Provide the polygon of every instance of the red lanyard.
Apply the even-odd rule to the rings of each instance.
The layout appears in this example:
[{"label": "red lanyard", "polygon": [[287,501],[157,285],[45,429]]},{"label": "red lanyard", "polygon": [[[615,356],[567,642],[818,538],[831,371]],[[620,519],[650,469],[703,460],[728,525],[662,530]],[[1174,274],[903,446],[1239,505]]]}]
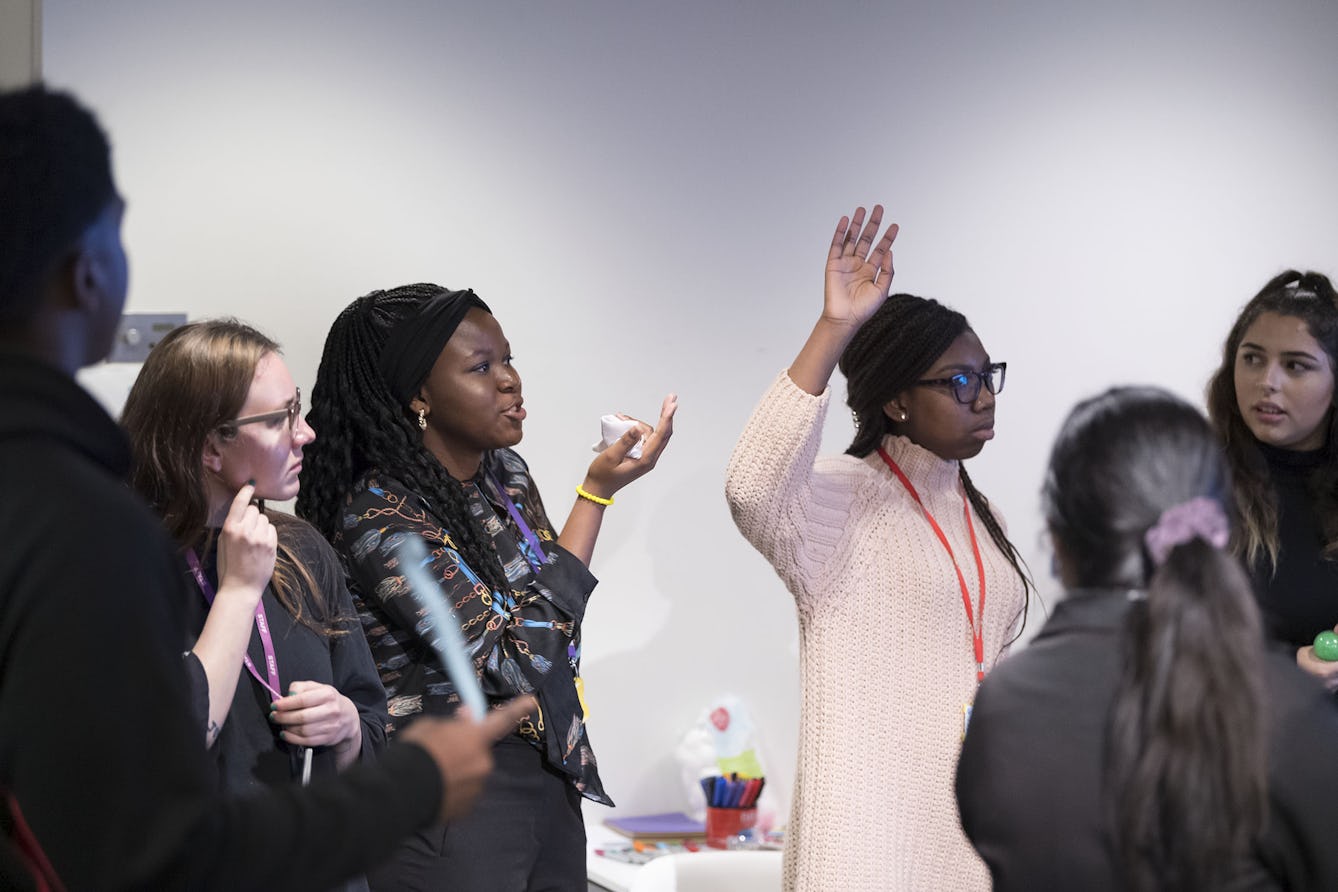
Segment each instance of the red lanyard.
[{"label": "red lanyard", "polygon": [[959,583],[968,623],[971,629],[974,654],[977,666],[977,682],[984,680],[983,612],[986,594],[985,573],[971,516],[969,501],[963,493],[964,516],[978,572],[980,596],[978,616],[974,615],[969,591],[964,576],[946,536],[921,499],[912,483],[885,450],[880,447],[877,452],[919,506],[952,561]]}]

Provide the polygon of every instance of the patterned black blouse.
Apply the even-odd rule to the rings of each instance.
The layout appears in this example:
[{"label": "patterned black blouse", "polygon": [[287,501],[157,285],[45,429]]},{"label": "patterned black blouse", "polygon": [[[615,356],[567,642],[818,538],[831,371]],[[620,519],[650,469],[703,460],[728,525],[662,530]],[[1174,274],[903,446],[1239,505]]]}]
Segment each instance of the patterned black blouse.
[{"label": "patterned black blouse", "polygon": [[[478,475],[462,484],[473,515],[492,539],[513,591],[494,593],[462,559],[446,523],[427,499],[374,469],[362,475],[349,497],[342,527],[332,542],[346,564],[352,581],[350,589],[387,694],[392,733],[397,719],[419,713],[451,714],[461,705],[459,696],[429,642],[430,624],[408,595],[395,546],[408,535],[422,536],[432,559],[431,567],[459,622],[485,694],[493,704],[523,693],[535,693],[541,709],[538,721],[526,721],[516,733],[544,752],[547,762],[566,775],[583,796],[608,805],[586,729],[579,687],[580,623],[596,580],[580,560],[558,545],[527,466],[517,453],[507,449],[486,452]],[[541,557],[512,519],[508,504],[515,508],[537,538]]]}]

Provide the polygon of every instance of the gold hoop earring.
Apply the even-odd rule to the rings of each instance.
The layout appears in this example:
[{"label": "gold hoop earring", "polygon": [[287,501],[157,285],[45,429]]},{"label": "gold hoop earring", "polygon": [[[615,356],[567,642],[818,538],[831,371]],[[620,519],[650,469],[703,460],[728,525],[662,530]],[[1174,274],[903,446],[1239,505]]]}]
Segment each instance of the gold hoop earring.
[{"label": "gold hoop earring", "polygon": [[427,429],[426,412],[425,408],[418,411],[418,425],[421,431],[425,431]]}]

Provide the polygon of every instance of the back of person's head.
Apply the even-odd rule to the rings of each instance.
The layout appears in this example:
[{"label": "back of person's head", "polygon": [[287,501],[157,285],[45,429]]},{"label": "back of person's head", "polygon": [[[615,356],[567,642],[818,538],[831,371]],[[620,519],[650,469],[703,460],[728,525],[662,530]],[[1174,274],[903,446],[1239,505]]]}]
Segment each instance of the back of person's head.
[{"label": "back of person's head", "polygon": [[1209,889],[1246,853],[1262,825],[1265,805],[1265,746],[1262,719],[1262,632],[1250,585],[1237,561],[1224,549],[1228,539],[1229,474],[1212,429],[1196,409],[1168,392],[1150,388],[1117,388],[1081,403],[1068,416],[1053,448],[1043,492],[1044,511],[1067,582],[1077,589],[1122,589],[1130,592],[1131,608],[1122,633],[1123,673],[1109,719],[1104,790],[1129,889]]},{"label": "back of person's head", "polygon": [[922,378],[936,361],[969,326],[965,316],[934,300],[901,293],[891,295],[860,328],[840,356],[839,369],[847,379],[847,402],[854,416],[857,430],[847,454],[862,457],[872,452],[892,430],[890,420],[882,409],[888,402]]},{"label": "back of person's head", "polygon": [[[1279,553],[1278,510],[1265,459],[1257,441],[1241,416],[1235,378],[1238,353],[1248,330],[1265,312],[1300,319],[1327,356],[1330,368],[1338,372],[1338,294],[1327,277],[1319,273],[1288,270],[1271,279],[1241,310],[1224,344],[1221,364],[1210,380],[1207,390],[1208,413],[1223,445],[1232,468],[1235,506],[1240,521],[1235,547],[1251,564],[1265,557],[1274,564]],[[1332,493],[1338,483],[1338,412],[1330,414],[1324,450],[1327,459],[1322,470],[1325,479],[1315,490],[1324,494],[1316,508],[1328,554],[1338,553],[1338,497]]]},{"label": "back of person's head", "polygon": [[238,416],[245,403],[262,357],[279,351],[278,344],[254,328],[233,318],[193,322],[170,331],[150,352],[127,398],[121,421],[131,441],[134,456],[131,484],[163,517],[170,534],[184,546],[198,546],[204,537],[209,510],[202,458],[207,439],[212,435],[225,439],[238,435],[225,424]]},{"label": "back of person's head", "polygon": [[[319,436],[306,450],[296,508],[300,515],[333,541],[342,530],[345,505],[356,479],[370,468],[389,475],[426,497],[453,523],[452,536],[469,566],[496,591],[509,587],[494,547],[473,516],[460,486],[422,443],[422,434],[408,407],[408,400],[393,394],[383,357],[392,336],[416,349],[425,346],[411,337],[422,313],[435,301],[458,293],[434,284],[421,283],[372,292],[351,302],[336,318],[327,336],[312,394],[312,405],[308,419]],[[424,357],[427,369],[443,345],[435,338]],[[424,363],[417,364],[425,378]]]},{"label": "back of person's head", "polygon": [[28,324],[37,309],[44,284],[83,233],[116,198],[107,138],[92,114],[68,94],[37,85],[0,93],[0,330]]}]

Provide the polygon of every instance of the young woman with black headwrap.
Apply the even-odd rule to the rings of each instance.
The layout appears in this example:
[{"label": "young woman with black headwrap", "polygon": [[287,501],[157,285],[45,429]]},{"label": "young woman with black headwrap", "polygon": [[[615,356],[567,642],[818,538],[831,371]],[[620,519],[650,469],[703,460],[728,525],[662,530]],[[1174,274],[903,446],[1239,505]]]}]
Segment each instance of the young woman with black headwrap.
[{"label": "young woman with black headwrap", "polygon": [[[388,694],[392,726],[420,713],[451,713],[460,700],[424,635],[419,611],[405,593],[395,547],[406,535],[424,538],[435,575],[456,613],[484,690],[492,703],[533,691],[542,714],[495,748],[496,771],[474,812],[458,822],[412,838],[385,869],[369,877],[375,889],[586,890],[581,796],[608,804],[585,727],[579,677],[580,625],[595,579],[587,569],[606,509],[618,490],[652,469],[671,436],[676,400],[668,396],[656,428],[639,422],[591,463],[560,533],[551,524],[525,462],[512,448],[520,442],[525,416],[521,386],[506,337],[487,306],[471,291],[449,291],[434,285],[415,285],[367,294],[343,310],[328,335],[312,398],[311,422],[322,435],[308,450],[297,511],[326,534],[345,561],[370,644]],[[644,438],[639,459],[628,454]]]}]

